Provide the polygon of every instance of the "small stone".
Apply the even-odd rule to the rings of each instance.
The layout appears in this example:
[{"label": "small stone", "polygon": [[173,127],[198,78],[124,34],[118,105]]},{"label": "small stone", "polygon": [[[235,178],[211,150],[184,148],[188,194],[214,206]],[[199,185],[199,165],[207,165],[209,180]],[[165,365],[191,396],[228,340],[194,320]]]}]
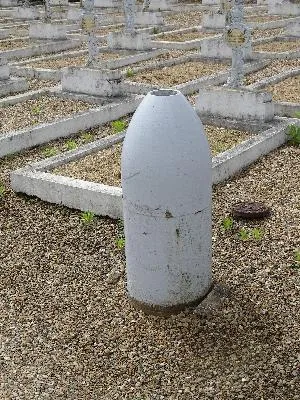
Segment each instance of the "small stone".
[{"label": "small stone", "polygon": [[107,282],[110,284],[114,284],[118,282],[122,274],[122,272],[118,270],[112,270],[111,272],[107,274]]}]

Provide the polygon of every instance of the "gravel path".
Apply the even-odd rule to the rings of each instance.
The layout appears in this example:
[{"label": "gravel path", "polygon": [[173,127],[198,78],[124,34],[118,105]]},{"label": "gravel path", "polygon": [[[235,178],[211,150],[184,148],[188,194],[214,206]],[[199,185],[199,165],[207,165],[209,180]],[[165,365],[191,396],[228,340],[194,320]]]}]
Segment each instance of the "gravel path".
[{"label": "gravel path", "polygon": [[66,116],[93,108],[91,104],[81,101],[77,101],[51,96],[43,96],[37,99],[26,100],[26,101],[0,108],[0,129],[2,134],[13,130],[17,130],[39,124],[53,121]]},{"label": "gravel path", "polygon": [[299,67],[299,60],[297,59],[293,59],[289,60],[279,60],[273,61],[267,66],[255,72],[250,73],[245,76],[245,84],[248,85],[255,83],[265,78],[267,78],[285,71],[286,70],[294,69]]},{"label": "gravel path", "polygon": [[276,40],[278,41],[274,41],[266,43],[258,44],[253,46],[253,51],[274,52],[284,52],[291,51],[300,50],[300,40],[290,41],[282,41]]},{"label": "gravel path", "polygon": [[278,101],[285,102],[300,103],[300,75],[293,77],[284,80],[276,84],[267,87],[264,89],[272,93],[273,99],[273,100]]},{"label": "gravel path", "polygon": [[[146,316],[132,309],[125,296],[124,277],[112,284],[111,272],[123,272],[125,255],[116,247],[117,223],[109,219],[97,218],[89,225],[83,224],[77,211],[51,205],[36,199],[12,193],[8,186],[8,172],[39,156],[37,150],[0,160],[0,179],[6,186],[7,191],[2,200],[0,210],[1,297],[2,375],[1,398],[6,399],[81,399],[130,400],[145,399],[192,400],[199,399],[229,400],[238,399],[295,400],[300,397],[300,370],[299,313],[300,301],[299,270],[292,269],[294,249],[300,248],[299,233],[299,180],[298,169],[300,149],[284,147],[255,164],[248,172],[215,188],[213,196],[213,272],[215,281],[228,287],[231,293],[222,308],[205,317],[185,312],[170,318]],[[221,222],[235,202],[248,199],[263,200],[273,208],[273,215],[269,220],[257,224],[235,223],[233,230],[223,232]],[[261,228],[265,234],[261,240],[241,240],[236,233],[241,227],[249,229],[255,226]]]},{"label": "gravel path", "polygon": [[[122,143],[121,143],[102,151],[88,156],[77,161],[69,163],[54,170],[55,174],[101,183],[113,186],[121,186],[121,161]],[[251,137],[251,133],[244,132],[236,130],[212,126],[205,126],[205,129],[211,149],[213,155],[229,149],[241,142]]]},{"label": "gravel path", "polygon": [[158,69],[153,69],[140,72],[126,79],[132,80],[132,81],[145,83],[155,85],[168,86],[172,86],[176,85],[202,77],[206,75],[210,75],[214,73],[222,71],[227,69],[229,67],[227,65],[215,62],[216,63],[208,62],[192,61],[181,64],[166,67],[162,67]]}]

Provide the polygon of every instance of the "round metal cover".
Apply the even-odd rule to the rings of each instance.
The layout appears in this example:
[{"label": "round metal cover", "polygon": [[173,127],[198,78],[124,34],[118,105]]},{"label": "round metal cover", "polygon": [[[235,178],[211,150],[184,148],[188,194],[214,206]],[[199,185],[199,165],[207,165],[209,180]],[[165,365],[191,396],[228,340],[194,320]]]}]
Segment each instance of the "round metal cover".
[{"label": "round metal cover", "polygon": [[232,213],[235,218],[250,219],[260,219],[268,217],[271,213],[271,209],[263,203],[261,202],[242,202],[235,204],[232,209]]}]

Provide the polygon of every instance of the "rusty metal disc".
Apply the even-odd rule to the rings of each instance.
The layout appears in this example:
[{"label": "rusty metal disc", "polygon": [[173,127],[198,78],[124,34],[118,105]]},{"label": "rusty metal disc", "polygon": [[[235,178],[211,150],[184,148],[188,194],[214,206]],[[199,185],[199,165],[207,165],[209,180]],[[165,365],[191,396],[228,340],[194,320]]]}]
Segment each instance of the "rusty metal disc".
[{"label": "rusty metal disc", "polygon": [[232,213],[233,217],[237,218],[246,219],[262,219],[270,216],[271,214],[271,209],[263,203],[261,202],[241,202],[236,204],[235,204],[232,209]]}]

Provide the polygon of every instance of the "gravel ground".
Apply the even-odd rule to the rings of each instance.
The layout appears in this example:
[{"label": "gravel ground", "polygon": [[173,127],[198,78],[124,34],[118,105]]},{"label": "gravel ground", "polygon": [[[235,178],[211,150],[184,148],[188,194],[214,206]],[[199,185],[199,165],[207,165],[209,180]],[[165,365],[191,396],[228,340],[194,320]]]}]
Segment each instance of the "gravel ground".
[{"label": "gravel ground", "polygon": [[273,100],[278,101],[285,102],[300,103],[300,75],[293,77],[284,80],[274,85],[271,85],[265,88],[263,88],[267,91],[271,92],[273,97]]},{"label": "gravel ground", "polygon": [[257,71],[246,75],[245,78],[245,84],[248,85],[255,83],[263,79],[280,73],[286,70],[297,68],[299,67],[299,61],[300,60],[296,59],[287,60],[289,59],[285,60],[280,60],[272,61],[268,66]]},{"label": "gravel ground", "polygon": [[[86,43],[80,43],[77,47],[63,51],[56,52],[44,54],[45,57],[52,56],[63,55],[66,57],[68,57],[69,53],[72,52],[80,50],[86,50],[87,48],[87,47]],[[28,63],[36,60],[44,56],[42,55],[36,55],[36,56],[21,58],[17,60],[17,62],[22,61],[28,61]]]},{"label": "gravel ground", "polygon": [[253,46],[253,50],[255,51],[274,52],[284,52],[291,51],[300,50],[300,40],[290,41],[280,41],[276,40],[278,41],[274,41],[267,43],[258,44]]},{"label": "gravel ground", "polygon": [[[82,66],[86,65],[88,55],[81,55],[83,56],[68,57],[46,60],[36,62],[32,62],[25,65],[27,66],[31,66],[35,68],[44,68],[55,69],[72,66]],[[99,61],[106,60],[117,58],[119,58],[121,55],[115,52],[104,52],[98,57]]]},{"label": "gravel ground", "polygon": [[[88,156],[77,161],[72,162],[58,168],[53,171],[56,174],[105,184],[113,186],[121,186],[121,159],[122,143]],[[233,147],[237,144],[251,137],[251,133],[235,130],[212,126],[205,126],[205,129],[211,149],[213,155],[229,149]]]},{"label": "gravel ground", "polygon": [[272,36],[280,35],[280,34],[284,33],[284,28],[277,28],[273,29],[265,29],[267,30],[257,29],[253,30],[251,35],[252,39],[256,39],[261,38]]},{"label": "gravel ground", "polygon": [[49,122],[66,116],[93,108],[91,104],[81,101],[75,101],[52,96],[43,96],[37,99],[26,100],[26,101],[0,108],[0,123],[1,133],[4,134],[13,130],[17,130],[43,123]]},{"label": "gravel ground", "polygon": [[[132,64],[132,69],[133,68],[140,67],[147,67],[158,63],[162,61],[169,60],[180,57],[185,55],[199,53],[198,51],[192,50],[184,51],[186,50],[174,50],[170,51],[167,51],[167,52],[156,57],[154,57],[148,60],[139,62]],[[131,69],[130,65],[125,67],[120,70],[125,72],[129,70],[127,69]]]},{"label": "gravel ground", "polygon": [[17,39],[19,40],[10,40],[8,39],[4,41],[0,41],[0,51],[4,51],[14,49],[26,47],[28,47],[30,44],[29,40]]},{"label": "gravel ground", "polygon": [[215,62],[216,63],[208,62],[192,61],[172,66],[164,67],[157,69],[152,69],[137,73],[131,77],[125,78],[137,82],[147,83],[148,84],[166,86],[172,86],[176,85],[195,79],[221,71],[226,69],[229,67],[227,65]]},{"label": "gravel ground", "polygon": [[263,22],[279,20],[284,19],[289,17],[283,16],[274,16],[276,15],[270,16],[272,15],[257,16],[249,15],[251,16],[247,16],[244,18],[248,21],[255,22]]},{"label": "gravel ground", "polygon": [[95,33],[98,35],[106,35],[111,32],[117,32],[121,30],[122,30],[123,26],[122,24],[122,26],[108,27],[107,28],[103,27],[98,29]]},{"label": "gravel ground", "polygon": [[161,35],[163,36],[154,37],[154,40],[161,41],[174,41],[181,42],[193,40],[211,36],[215,35],[215,33],[202,32],[198,31],[194,32],[176,33],[168,33]]},{"label": "gravel ground", "polygon": [[181,28],[186,27],[198,26],[201,25],[203,12],[199,11],[190,11],[188,12],[184,12],[168,15],[164,17],[164,20],[166,24],[174,24]]},{"label": "gravel ground", "polygon": [[[39,157],[38,149],[0,160],[0,179],[6,186],[6,192],[1,202],[0,214],[1,294],[2,374],[1,399],[90,399],[117,400],[121,399],[216,400],[248,399],[297,400],[300,396],[300,344],[299,340],[300,304],[299,270],[292,269],[294,250],[300,247],[298,222],[300,218],[298,180],[299,148],[284,147],[264,158],[238,177],[214,188],[213,197],[213,272],[215,281],[228,287],[229,295],[222,307],[205,317],[187,312],[168,318],[146,316],[132,309],[125,296],[124,267],[124,253],[115,246],[118,230],[116,221],[98,217],[88,226],[81,222],[79,212],[50,204],[11,192],[8,182],[9,171]],[[260,223],[235,223],[232,230],[223,232],[221,222],[235,202],[249,199],[266,201],[273,209],[272,218]],[[237,234],[240,228],[250,229],[255,226],[263,230],[264,234],[261,240],[241,240]],[[119,272],[120,279],[112,281],[111,272]]]},{"label": "gravel ground", "polygon": [[31,79],[27,79],[27,80],[29,84],[29,90],[36,90],[40,89],[45,88],[56,86],[60,83],[56,81],[47,80]]}]

